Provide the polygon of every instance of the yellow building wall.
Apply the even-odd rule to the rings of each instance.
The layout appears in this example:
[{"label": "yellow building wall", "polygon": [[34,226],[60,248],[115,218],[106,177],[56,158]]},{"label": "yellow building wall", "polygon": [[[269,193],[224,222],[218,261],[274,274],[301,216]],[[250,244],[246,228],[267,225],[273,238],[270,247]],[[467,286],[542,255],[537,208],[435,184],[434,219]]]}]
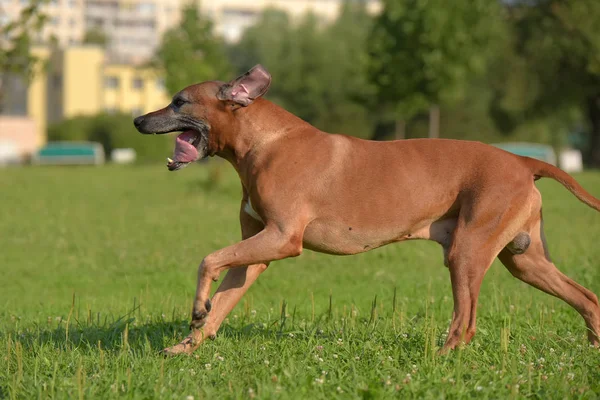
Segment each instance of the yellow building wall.
[{"label": "yellow building wall", "polygon": [[92,46],[67,48],[64,53],[62,77],[63,83],[63,118],[69,118],[81,115],[93,115],[102,111],[102,75],[104,60],[104,52],[101,48]]},{"label": "yellow building wall", "polygon": [[36,129],[36,147],[41,147],[47,142],[47,122],[48,118],[46,105],[47,103],[47,63],[50,57],[50,51],[46,48],[33,48],[32,53],[39,61],[31,81],[27,90],[27,116],[34,120]]},{"label": "yellow building wall", "polygon": [[[55,122],[82,115],[94,115],[108,111],[118,111],[136,116],[153,111],[166,106],[171,100],[171,96],[160,83],[162,76],[161,72],[155,69],[124,65],[105,64],[105,53],[100,47],[90,46],[80,46],[54,52],[47,48],[36,48],[31,51],[42,60],[27,90],[27,114],[36,124],[36,146],[41,148],[47,141],[47,130],[49,122]],[[115,89],[107,87],[106,82],[108,77],[116,77],[120,83]],[[138,88],[134,86],[134,79],[141,79],[143,85]]]},{"label": "yellow building wall", "polygon": [[[127,113],[138,114],[143,114],[164,107],[170,102],[170,98],[163,87],[159,85],[160,74],[155,70],[148,68],[138,68],[128,65],[107,65],[104,69],[104,84],[111,78],[116,78],[118,82],[118,86],[114,88],[104,87],[103,94],[103,102],[105,110],[116,110]],[[134,82],[139,79],[142,83],[141,87],[135,87]]]}]

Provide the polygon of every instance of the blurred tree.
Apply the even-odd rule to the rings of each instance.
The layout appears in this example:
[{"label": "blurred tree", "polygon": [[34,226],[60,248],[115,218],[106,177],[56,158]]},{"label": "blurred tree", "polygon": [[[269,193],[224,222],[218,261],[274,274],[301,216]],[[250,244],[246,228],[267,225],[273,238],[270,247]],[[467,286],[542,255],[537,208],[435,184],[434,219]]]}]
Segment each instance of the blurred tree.
[{"label": "blurred tree", "polygon": [[464,97],[467,82],[486,70],[489,59],[503,34],[504,26],[501,6],[498,1],[482,0],[456,0],[450,4],[443,0],[383,0],[383,10],[376,21],[370,36],[370,77],[377,86],[380,106],[386,108],[399,122],[398,131],[402,130],[403,122],[429,108],[430,116],[429,137],[439,136],[439,105],[443,103],[450,104]]},{"label": "blurred tree", "polygon": [[131,114],[100,114],[93,116],[82,116],[69,119],[50,125],[48,129],[48,140],[53,141],[92,141],[101,143],[108,157],[114,148],[133,148],[136,152],[138,162],[160,162],[172,153],[174,142],[173,137],[168,135],[142,135],[132,130],[131,125]]},{"label": "blurred tree", "polygon": [[32,53],[31,48],[36,38],[36,36],[42,29],[47,19],[41,8],[45,1],[43,0],[32,0],[22,9],[18,18],[3,25],[0,25],[0,114],[4,103],[4,93],[8,79],[12,78],[23,79],[28,83],[32,78],[36,70],[40,65],[40,60]]},{"label": "blurred tree", "polygon": [[230,73],[231,68],[226,55],[225,46],[222,40],[213,34],[213,25],[210,19],[203,17],[194,3],[190,3],[182,9],[181,22],[175,27],[167,31],[164,35],[156,57],[157,64],[166,71],[165,85],[168,91],[173,94],[192,84],[208,80],[225,79]]},{"label": "blurred tree", "polygon": [[[525,1],[513,0],[507,7],[514,29],[514,54],[505,65],[506,72],[500,79],[504,81],[504,85],[496,85],[499,105],[496,109],[499,117],[517,124],[525,118],[546,117],[550,116],[561,121],[563,125],[568,124],[573,125],[573,116],[582,115],[588,122],[590,131],[586,155],[586,161],[593,166],[600,168],[600,3],[596,0],[529,0]],[[521,104],[514,105],[517,98],[521,98]]]},{"label": "blurred tree", "polygon": [[108,39],[105,33],[100,29],[95,27],[86,31],[84,35],[83,42],[85,44],[91,44],[98,45],[105,48],[108,42]]},{"label": "blurred tree", "polygon": [[266,96],[273,101],[323,130],[361,136],[369,135],[372,124],[368,110],[365,105],[374,92],[366,74],[367,61],[366,44],[371,21],[363,5],[358,2],[345,2],[340,10],[339,18],[332,24],[326,25],[313,14],[306,14],[299,23],[294,26],[284,12],[272,9],[266,10],[255,25],[245,31],[239,43],[231,49],[231,58],[240,73],[258,63],[263,64],[272,74],[274,84]]}]

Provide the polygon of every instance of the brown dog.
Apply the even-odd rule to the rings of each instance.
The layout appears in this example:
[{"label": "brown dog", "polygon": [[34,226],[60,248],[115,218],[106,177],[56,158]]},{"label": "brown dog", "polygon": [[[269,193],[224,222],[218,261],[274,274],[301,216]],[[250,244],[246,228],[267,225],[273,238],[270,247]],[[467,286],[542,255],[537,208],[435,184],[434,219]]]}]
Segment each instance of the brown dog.
[{"label": "brown dog", "polygon": [[[600,309],[596,295],[562,274],[550,260],[542,229],[541,196],[533,181],[548,176],[558,181],[588,206],[600,211],[600,201],[588,193],[569,175],[556,167],[534,159],[518,156],[478,142],[425,139],[378,142],[325,133],[261,97],[269,88],[271,77],[263,67],[257,66],[231,82],[206,82],[188,87],[174,96],[172,103],[163,109],[136,118],[134,124],[142,134],[184,131],[177,139],[174,160],[169,159],[168,168],[174,170],[203,157],[217,155],[229,161],[237,171],[243,188],[240,217],[243,241],[206,256],[199,267],[191,334],[179,344],[166,350],[169,354],[194,351],[206,337],[214,338],[223,320],[271,261],[300,255],[303,248],[331,254],[353,254],[367,251],[390,243],[414,239],[434,240],[444,248],[444,264],[449,268],[454,300],[454,313],[443,350],[452,349],[462,341],[469,342],[475,333],[477,301],[483,277],[497,256],[515,277],[565,301],[577,310],[585,320],[590,341],[598,346],[600,331]],[[209,297],[212,282],[226,269],[227,274],[211,301]]]}]

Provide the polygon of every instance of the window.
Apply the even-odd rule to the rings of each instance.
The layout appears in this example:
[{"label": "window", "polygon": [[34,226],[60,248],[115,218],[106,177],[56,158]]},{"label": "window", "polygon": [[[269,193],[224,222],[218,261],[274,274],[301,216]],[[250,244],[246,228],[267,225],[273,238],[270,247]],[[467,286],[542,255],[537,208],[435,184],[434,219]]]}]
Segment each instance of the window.
[{"label": "window", "polygon": [[142,109],[140,107],[136,107],[131,110],[131,113],[134,118],[135,117],[142,115],[143,113]]},{"label": "window", "polygon": [[156,88],[160,90],[164,90],[165,88],[165,79],[163,78],[157,78],[156,81]]},{"label": "window", "polygon": [[70,18],[69,23],[70,26],[73,27],[76,25],[76,20],[74,18]]},{"label": "window", "polygon": [[51,21],[50,21],[52,25],[56,26],[60,24],[60,18],[57,16],[55,16],[51,18]]},{"label": "window", "polygon": [[155,8],[155,4],[154,3],[146,2],[142,2],[138,4],[138,8],[137,6],[139,12],[148,12],[146,13],[154,12]]},{"label": "window", "polygon": [[105,107],[105,112],[108,114],[116,114],[118,112],[117,108],[113,107]]},{"label": "window", "polygon": [[104,80],[104,84],[105,88],[118,88],[119,86],[119,78],[114,76],[106,76]]},{"label": "window", "polygon": [[135,89],[139,90],[143,89],[144,85],[144,83],[142,79],[140,78],[134,78],[132,81],[132,88]]}]

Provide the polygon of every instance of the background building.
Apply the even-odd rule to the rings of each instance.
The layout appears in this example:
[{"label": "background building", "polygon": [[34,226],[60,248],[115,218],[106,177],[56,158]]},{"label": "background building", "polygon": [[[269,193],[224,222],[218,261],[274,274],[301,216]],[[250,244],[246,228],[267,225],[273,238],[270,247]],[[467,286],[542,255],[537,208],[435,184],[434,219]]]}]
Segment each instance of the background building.
[{"label": "background building", "polygon": [[[43,10],[48,17],[48,21],[43,29],[41,39],[46,41],[53,37],[57,40],[58,45],[62,47],[80,43],[83,39],[86,30],[84,14],[85,8],[85,0],[51,0],[43,6]],[[29,0],[0,0],[0,25],[4,25],[10,21],[17,19],[22,9],[29,4]]]},{"label": "background building", "polygon": [[[29,87],[22,91],[20,96],[10,97],[8,110],[15,116],[27,116],[33,121],[35,133],[35,146],[40,146],[45,143],[47,124],[78,116],[94,115],[104,112],[113,113],[117,112],[130,113],[133,117],[165,106],[170,100],[170,96],[166,93],[160,71],[151,68],[126,64],[109,63],[105,50],[97,46],[72,46],[65,49],[51,52],[46,49],[36,49],[36,53],[48,61],[46,68],[40,70],[35,76]],[[16,80],[13,85],[20,84]]]},{"label": "background building", "polygon": [[88,30],[94,29],[102,31],[108,39],[107,43],[108,57],[112,62],[142,63],[151,58],[159,44],[163,33],[179,21],[181,0],[145,0],[141,1],[121,0],[85,0],[85,23]]},{"label": "background building", "polygon": [[[286,12],[294,19],[311,12],[326,21],[335,19],[344,0],[226,0],[211,0],[201,2],[201,8],[214,22],[216,31],[227,41],[234,42],[238,40],[245,29],[255,23],[263,10],[267,8],[276,8]],[[357,0],[366,4],[368,12],[377,12],[381,6],[380,2],[376,0]]]},{"label": "background building", "polygon": [[[44,8],[49,18],[41,39],[46,40],[52,37],[56,38],[60,47],[81,44],[84,39],[86,32],[94,30],[102,32],[107,38],[107,59],[112,62],[141,64],[148,61],[153,55],[158,46],[165,31],[179,22],[182,7],[189,1],[196,2],[203,12],[214,21],[215,30],[229,42],[238,41],[244,29],[255,23],[259,15],[265,8],[272,7],[286,11],[292,18],[301,16],[308,12],[312,12],[327,21],[336,17],[343,0],[173,0],[51,0]],[[28,4],[30,0],[0,0],[0,26],[17,18],[21,10]],[[366,3],[369,11],[376,12],[381,7],[378,0],[358,0]]]}]

